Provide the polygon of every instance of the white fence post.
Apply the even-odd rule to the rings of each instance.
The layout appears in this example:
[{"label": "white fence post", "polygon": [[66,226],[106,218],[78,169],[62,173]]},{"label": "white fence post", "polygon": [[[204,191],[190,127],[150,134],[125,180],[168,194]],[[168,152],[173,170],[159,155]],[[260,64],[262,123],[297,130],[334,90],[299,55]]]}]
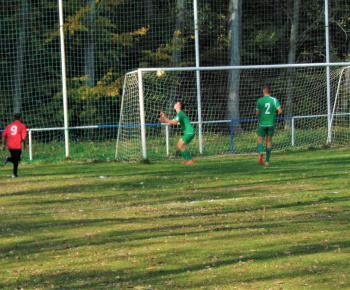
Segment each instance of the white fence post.
[{"label": "white fence post", "polygon": [[295,144],[295,134],[294,136],[295,132],[295,119],[293,116],[292,121],[292,146],[296,145]]},{"label": "white fence post", "polygon": [[143,85],[142,74],[142,70],[139,69],[138,71],[139,89],[139,96],[140,116],[141,132],[142,152],[143,158],[146,159],[147,157],[146,138],[146,130],[145,121],[144,102]]},{"label": "white fence post", "polygon": [[28,139],[29,145],[29,160],[31,161],[33,160],[32,147],[32,132],[30,129],[28,134],[29,138],[29,141]]},{"label": "white fence post", "polygon": [[62,79],[62,87],[63,101],[64,119],[64,123],[65,133],[64,131],[65,139],[65,149],[66,157],[70,156],[69,155],[69,144],[68,123],[68,115],[67,94],[66,73],[65,51],[64,36],[64,31],[63,10],[63,5],[62,0],[59,0],[59,11],[60,29],[60,33],[61,53],[61,57]]}]

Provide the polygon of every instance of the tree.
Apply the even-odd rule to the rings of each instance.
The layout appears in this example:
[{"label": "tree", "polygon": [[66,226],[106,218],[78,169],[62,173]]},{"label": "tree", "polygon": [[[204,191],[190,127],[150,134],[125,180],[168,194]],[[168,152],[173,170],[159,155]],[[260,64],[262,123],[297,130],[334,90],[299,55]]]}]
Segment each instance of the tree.
[{"label": "tree", "polygon": [[[240,65],[240,42],[241,22],[242,0],[230,0],[229,5],[229,27],[228,31],[229,37],[228,36],[229,42],[228,46],[229,54],[229,66],[236,66]],[[232,120],[239,120],[240,116],[239,109],[239,94],[240,74],[240,70],[230,70],[228,74],[228,118]],[[233,123],[233,127],[234,133],[238,133],[242,130],[240,123],[236,121]]]},{"label": "tree", "polygon": [[181,57],[182,41],[184,32],[186,1],[184,0],[177,0],[176,19],[173,42],[174,48],[172,54],[172,58],[173,66],[175,67],[180,65],[181,61]]},{"label": "tree", "polygon": [[85,76],[87,76],[86,81],[86,86],[89,87],[93,87],[95,84],[95,70],[94,59],[95,43],[95,39],[93,26],[95,23],[96,14],[95,7],[95,0],[87,0],[87,3],[89,7],[90,11],[87,16],[87,26],[89,29],[87,38],[87,42],[85,48],[85,62],[84,66],[85,70]]},{"label": "tree", "polygon": [[[274,0],[274,18],[276,30],[283,30],[283,17],[281,0]],[[276,57],[275,63],[284,63],[285,61],[285,54],[283,49],[280,48],[283,47],[283,39],[281,36],[278,41],[276,43],[278,47],[279,48],[277,52]]]},{"label": "tree", "polygon": [[19,34],[18,32],[17,53],[15,73],[15,83],[14,90],[13,107],[14,113],[21,112],[22,93],[24,68],[25,62],[24,63],[25,56],[26,34],[27,15],[28,11],[28,5],[27,0],[22,0],[21,5],[20,21],[18,23],[19,27],[18,28]]},{"label": "tree", "polygon": [[[173,67],[178,67],[181,63],[181,54],[183,47],[183,40],[185,21],[186,4],[186,0],[176,0],[176,20],[174,30],[173,40],[172,63]],[[177,85],[173,85],[172,88],[171,93],[167,107],[166,112],[169,116],[173,112],[173,108],[175,100],[179,93],[179,88]]]},{"label": "tree", "polygon": [[[300,4],[300,0],[294,0],[293,7],[293,14],[291,22],[290,45],[288,57],[288,63],[291,64],[295,63],[296,59],[296,55],[298,39],[299,14]],[[285,116],[292,116],[293,112],[292,108],[293,100],[293,81],[294,69],[290,67],[287,71],[287,95],[285,107]],[[287,130],[291,128],[291,120],[286,118],[285,123],[285,129]]]}]

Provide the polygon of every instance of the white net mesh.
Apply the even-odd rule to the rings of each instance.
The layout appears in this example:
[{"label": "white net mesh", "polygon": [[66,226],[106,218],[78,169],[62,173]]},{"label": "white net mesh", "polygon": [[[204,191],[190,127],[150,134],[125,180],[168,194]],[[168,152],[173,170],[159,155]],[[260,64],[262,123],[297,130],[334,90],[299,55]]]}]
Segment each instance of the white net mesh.
[{"label": "white net mesh", "polygon": [[350,134],[350,117],[349,119],[350,112],[349,107],[350,109],[350,67],[346,67],[341,69],[337,88],[335,92],[334,104],[332,110],[331,123],[332,127],[332,143],[339,145],[348,145]]},{"label": "white net mesh", "polygon": [[[211,69],[200,71],[200,105],[198,102],[196,71],[168,71],[161,77],[157,77],[156,71],[148,72],[142,72],[142,82],[143,86],[147,157],[154,158],[177,157],[175,145],[182,133],[179,126],[169,128],[169,140],[167,144],[166,126],[158,122],[159,112],[164,111],[169,118],[173,118],[175,114],[173,107],[175,100],[182,100],[185,105],[184,111],[188,116],[195,126],[197,135],[190,145],[190,151],[195,156],[219,156],[233,153],[237,154],[252,153],[256,151],[257,121],[255,114],[255,107],[257,99],[262,96],[262,87],[266,84],[271,86],[271,95],[279,99],[284,113],[276,122],[276,128],[273,147],[275,151],[294,147],[311,146],[315,147],[327,144],[329,108],[335,103],[339,79],[341,84],[341,95],[338,99],[332,130],[332,145],[348,144],[347,132],[349,125],[349,116],[337,116],[341,112],[349,112],[348,99],[349,82],[346,74],[342,74],[343,68],[332,68],[330,79],[331,92],[329,106],[327,100],[327,75],[325,67],[299,67],[295,68],[245,69],[238,70],[228,69]],[[126,75],[124,95],[122,104],[117,153],[117,157],[121,159],[137,159],[142,157],[141,130],[139,98],[139,82],[137,72]],[[202,121],[200,130],[199,115]],[[202,138],[202,151],[199,143]],[[199,114],[199,104],[201,109]]]}]

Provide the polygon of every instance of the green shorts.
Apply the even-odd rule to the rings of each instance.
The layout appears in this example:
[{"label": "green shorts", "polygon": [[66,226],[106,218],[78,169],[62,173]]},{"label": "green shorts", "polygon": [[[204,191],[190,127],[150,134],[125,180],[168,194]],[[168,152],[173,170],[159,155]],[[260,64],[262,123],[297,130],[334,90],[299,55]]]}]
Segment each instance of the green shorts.
[{"label": "green shorts", "polygon": [[187,144],[188,144],[192,141],[195,136],[195,133],[188,133],[186,134],[181,137],[183,141]]},{"label": "green shorts", "polygon": [[265,137],[266,135],[270,137],[274,136],[275,126],[268,127],[264,127],[259,125],[258,130],[258,137]]}]

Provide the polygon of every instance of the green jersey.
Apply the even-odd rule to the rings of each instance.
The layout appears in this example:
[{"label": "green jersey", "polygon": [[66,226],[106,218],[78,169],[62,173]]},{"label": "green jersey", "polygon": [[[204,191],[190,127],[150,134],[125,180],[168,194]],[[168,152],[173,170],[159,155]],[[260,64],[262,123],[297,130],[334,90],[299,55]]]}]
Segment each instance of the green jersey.
[{"label": "green jersey", "polygon": [[267,127],[271,127],[275,125],[276,111],[280,106],[278,99],[270,96],[265,96],[258,99],[257,102],[256,106],[256,110],[259,110],[259,126]]},{"label": "green jersey", "polygon": [[178,111],[180,112],[174,117],[174,121],[175,120],[179,121],[180,124],[184,134],[194,134],[195,132],[195,131],[189,119],[186,114],[182,111]]}]

